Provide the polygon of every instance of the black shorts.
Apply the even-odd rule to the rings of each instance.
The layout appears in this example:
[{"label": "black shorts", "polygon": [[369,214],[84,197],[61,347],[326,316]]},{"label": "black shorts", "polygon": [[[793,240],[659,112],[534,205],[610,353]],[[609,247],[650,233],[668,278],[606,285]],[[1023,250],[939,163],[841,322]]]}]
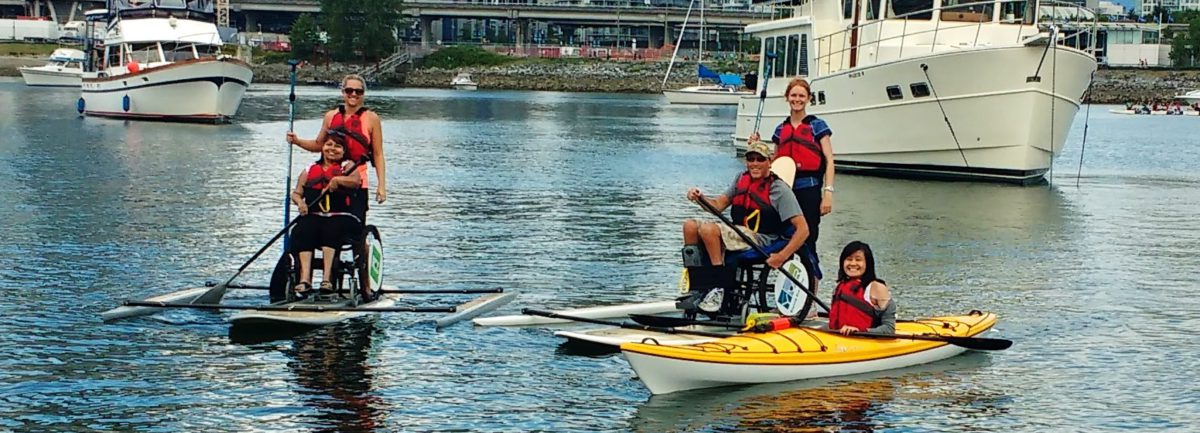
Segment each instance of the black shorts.
[{"label": "black shorts", "polygon": [[291,248],[293,252],[310,251],[323,247],[335,248],[350,244],[356,240],[361,234],[362,226],[355,218],[347,215],[329,216],[321,216],[310,214],[303,217],[292,231],[291,236]]}]

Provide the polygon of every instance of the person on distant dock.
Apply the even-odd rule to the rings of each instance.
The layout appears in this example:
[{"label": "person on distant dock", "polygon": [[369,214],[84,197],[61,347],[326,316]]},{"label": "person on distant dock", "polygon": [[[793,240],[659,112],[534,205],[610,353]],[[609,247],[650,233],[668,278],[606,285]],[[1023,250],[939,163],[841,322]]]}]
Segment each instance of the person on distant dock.
[{"label": "person on distant dock", "polygon": [[837,284],[830,306],[829,321],[824,329],[848,335],[854,332],[867,332],[891,334],[895,332],[896,320],[896,305],[887,284],[876,276],[874,257],[869,244],[854,240],[845,246],[840,256]]},{"label": "person on distant dock", "polygon": [[[821,217],[832,212],[834,187],[834,172],[835,166],[831,140],[832,131],[825,122],[814,115],[807,115],[806,109],[812,98],[811,86],[803,78],[794,78],[786,88],[785,95],[791,111],[789,116],[775,130],[772,140],[776,146],[776,157],[790,156],[796,163],[796,172],[792,187],[808,224],[808,235],[804,249],[818,283],[823,277],[817,252],[816,244],[819,237],[819,226]],[[749,142],[761,141],[758,133],[751,133]],[[814,293],[818,286],[813,286]]]},{"label": "person on distant dock", "polygon": [[353,241],[353,237],[361,231],[362,220],[352,212],[351,193],[360,187],[361,178],[354,174],[357,165],[366,165],[365,158],[355,161],[346,159],[348,135],[343,127],[336,127],[328,131],[322,150],[322,157],[300,173],[295,189],[290,193],[290,199],[297,207],[302,218],[293,230],[291,248],[298,258],[299,268],[299,282],[293,289],[298,296],[305,297],[312,288],[312,276],[311,263],[314,250],[321,248],[323,259],[323,279],[320,288],[322,292],[332,291],[332,265],[335,258],[334,249]]},{"label": "person on distant dock", "polygon": [[[375,167],[377,184],[376,189],[376,201],[382,204],[387,198],[386,163],[383,151],[383,137],[380,117],[364,105],[366,87],[364,78],[353,74],[344,77],[342,81],[343,103],[325,113],[322,126],[316,138],[311,140],[299,138],[294,132],[289,131],[286,136],[287,142],[313,152],[321,152],[328,137],[328,131],[333,128],[344,127],[348,134],[346,146],[347,157],[352,160],[361,160],[364,155],[369,155],[371,164]],[[353,206],[352,212],[364,222],[368,205],[368,188],[369,184],[366,164],[362,164],[355,170],[361,180],[359,189],[350,192]]]}]

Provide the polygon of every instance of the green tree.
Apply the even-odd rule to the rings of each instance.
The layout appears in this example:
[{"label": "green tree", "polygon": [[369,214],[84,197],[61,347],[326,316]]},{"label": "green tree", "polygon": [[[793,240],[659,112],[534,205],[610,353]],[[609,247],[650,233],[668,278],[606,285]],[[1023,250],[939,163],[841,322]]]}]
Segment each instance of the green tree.
[{"label": "green tree", "polygon": [[329,40],[327,45],[334,60],[375,60],[391,55],[396,45],[396,24],[400,19],[403,4],[402,0],[321,0],[321,8],[324,19],[324,24]]},{"label": "green tree", "polygon": [[315,21],[310,14],[302,14],[293,22],[289,37],[292,44],[292,51],[295,58],[305,60],[313,60],[316,54],[316,48],[319,42],[319,31]]},{"label": "green tree", "polygon": [[1177,67],[1186,67],[1195,66],[1195,61],[1200,58],[1200,14],[1188,15],[1187,20],[1188,27],[1186,31],[1182,32],[1176,32],[1172,35],[1170,57],[1173,63]]}]

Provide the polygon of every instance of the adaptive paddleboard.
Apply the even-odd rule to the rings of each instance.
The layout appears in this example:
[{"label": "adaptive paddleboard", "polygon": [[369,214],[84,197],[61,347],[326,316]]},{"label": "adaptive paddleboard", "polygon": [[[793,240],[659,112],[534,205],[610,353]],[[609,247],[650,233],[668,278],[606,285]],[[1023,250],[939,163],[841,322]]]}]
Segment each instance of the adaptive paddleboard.
[{"label": "adaptive paddleboard", "polygon": [[[622,317],[631,314],[658,314],[677,311],[674,300],[645,303],[626,304],[555,311],[554,313],[579,317],[596,319]],[[570,322],[569,320],[527,315],[509,315],[474,319],[473,323],[478,326],[521,326],[564,323]]]},{"label": "adaptive paddleboard", "polygon": [[[365,316],[380,314],[376,311],[311,311],[316,307],[351,307],[349,300],[325,301],[312,298],[290,303],[276,303],[271,305],[292,306],[308,309],[304,311],[252,310],[240,311],[230,316],[227,320],[232,326],[260,326],[264,327],[293,326],[310,326],[314,327],[327,325]],[[357,308],[385,308],[395,306],[402,295],[396,294],[384,294],[372,302],[357,305]]]},{"label": "adaptive paddleboard", "polygon": [[[162,308],[142,306],[121,306],[100,313],[102,320],[106,322],[115,320],[154,314],[162,311]],[[187,303],[191,302],[202,294],[210,290],[212,287],[195,287],[184,289],[170,293],[156,296],[145,299],[146,302],[179,303]]]},{"label": "adaptive paddleboard", "polygon": [[470,319],[494,310],[512,301],[516,296],[517,292],[506,292],[482,296],[456,307],[456,312],[447,315],[435,320],[435,324],[437,328],[442,328],[464,320]]}]

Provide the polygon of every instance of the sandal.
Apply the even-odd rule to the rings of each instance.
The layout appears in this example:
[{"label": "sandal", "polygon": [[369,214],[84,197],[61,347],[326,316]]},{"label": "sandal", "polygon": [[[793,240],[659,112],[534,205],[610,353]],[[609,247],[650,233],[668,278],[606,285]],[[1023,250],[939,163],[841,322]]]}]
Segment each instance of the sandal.
[{"label": "sandal", "polygon": [[327,281],[323,281],[320,285],[319,288],[320,292],[326,294],[335,292],[332,285],[331,282]]},{"label": "sandal", "polygon": [[312,291],[312,287],[311,283],[307,282],[300,282],[292,289],[297,299],[303,299],[307,297]]}]

